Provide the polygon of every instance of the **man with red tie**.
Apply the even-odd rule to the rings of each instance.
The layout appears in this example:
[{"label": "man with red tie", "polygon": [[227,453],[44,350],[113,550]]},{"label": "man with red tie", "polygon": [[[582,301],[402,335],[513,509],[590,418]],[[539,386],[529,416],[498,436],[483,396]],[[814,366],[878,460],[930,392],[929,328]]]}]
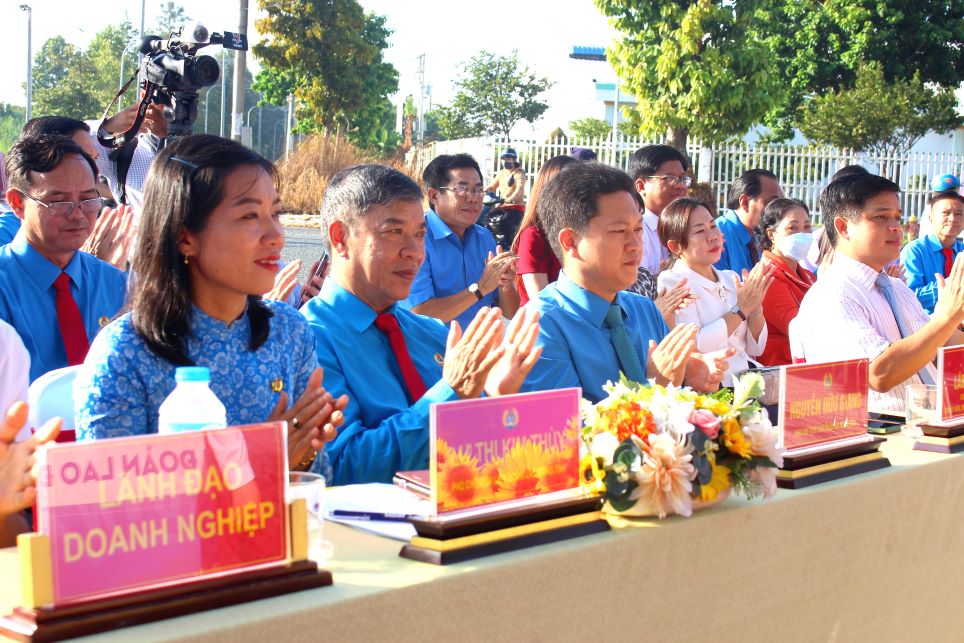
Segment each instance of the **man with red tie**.
[{"label": "man with red tie", "polygon": [[540,354],[533,348],[538,331],[537,316],[519,315],[505,332],[499,308],[482,308],[464,331],[455,320],[447,329],[439,320],[413,313],[397,305],[407,297],[425,256],[426,223],[422,208],[422,192],[416,183],[396,169],[378,165],[358,165],[342,171],[330,179],[321,209],[322,231],[331,252],[331,273],[320,293],[300,309],[314,331],[319,362],[325,371],[325,387],[335,398],[346,393],[350,400],[338,437],[326,444],[336,484],[389,482],[397,471],[427,468],[429,455],[429,408],[432,403],[517,392]]},{"label": "man with red tie", "polygon": [[107,263],[79,250],[91,232],[103,202],[96,189],[96,167],[92,159],[70,138],[25,136],[15,143],[6,157],[8,184],[6,198],[22,225],[13,241],[0,249],[0,318],[14,327],[30,354],[30,381],[51,370],[82,363],[93,337],[123,306],[126,289],[126,274]]},{"label": "man with red tie", "polygon": [[904,266],[908,285],[914,292],[923,307],[929,314],[933,313],[938,293],[937,274],[948,278],[955,257],[964,249],[964,243],[958,237],[964,229],[964,197],[955,189],[933,194],[928,201],[932,231],[906,245],[901,252],[901,262]]}]

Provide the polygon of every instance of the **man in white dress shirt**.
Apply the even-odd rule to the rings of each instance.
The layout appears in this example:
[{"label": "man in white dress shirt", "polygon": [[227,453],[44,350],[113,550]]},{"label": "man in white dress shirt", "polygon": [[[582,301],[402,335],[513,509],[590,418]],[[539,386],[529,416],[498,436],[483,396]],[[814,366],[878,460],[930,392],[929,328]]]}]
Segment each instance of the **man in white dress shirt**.
[{"label": "man in white dress shirt", "polygon": [[647,145],[635,151],[630,160],[629,174],[633,177],[636,189],[642,198],[645,208],[643,215],[643,255],[639,266],[647,270],[655,277],[659,274],[661,262],[669,258],[669,251],[661,244],[657,231],[658,218],[665,207],[675,199],[686,196],[692,179],[686,173],[689,167],[688,159],[678,149],[665,145]]},{"label": "man in white dress shirt", "polygon": [[937,382],[937,372],[932,362],[939,347],[964,343],[964,334],[958,327],[964,320],[964,258],[958,258],[940,294],[933,316],[928,317],[913,293],[902,280],[889,277],[882,269],[898,257],[903,233],[898,185],[885,178],[870,174],[846,176],[831,183],[820,197],[828,238],[835,250],[833,263],[820,272],[818,280],[803,299],[798,317],[793,326],[791,343],[799,343],[807,363],[869,357],[870,407],[872,411],[904,413],[906,385]]}]

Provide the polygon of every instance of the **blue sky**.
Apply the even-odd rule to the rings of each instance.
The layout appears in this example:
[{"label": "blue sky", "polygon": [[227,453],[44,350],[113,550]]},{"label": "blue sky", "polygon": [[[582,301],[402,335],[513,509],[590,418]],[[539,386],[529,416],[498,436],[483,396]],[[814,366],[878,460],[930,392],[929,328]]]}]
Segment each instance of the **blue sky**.
[{"label": "blue sky", "polygon": [[[592,79],[612,83],[615,74],[605,63],[569,60],[568,53],[572,45],[610,46],[615,33],[590,0],[569,0],[565,2],[542,0],[524,2],[501,0],[465,5],[437,0],[361,0],[366,10],[388,16],[388,26],[394,30],[386,56],[400,72],[400,94],[417,93],[417,56],[426,54],[426,83],[432,86],[433,102],[445,103],[455,94],[452,84],[459,74],[458,65],[483,49],[504,55],[517,48],[522,61],[557,84],[545,95],[551,108],[533,131],[538,137],[581,116],[603,116],[603,105],[596,100]],[[141,6],[140,1],[98,0],[96,6],[79,4],[74,0],[26,0],[33,8],[33,52],[48,38],[58,34],[80,46],[85,46],[106,21],[115,21],[126,15],[136,27],[140,24]],[[26,14],[17,8],[21,0],[5,0],[0,7],[0,23],[6,25],[3,48],[5,63],[0,69],[0,102],[25,104],[22,86],[26,78]],[[211,31],[238,30],[238,0],[186,0],[182,3],[190,17],[202,21]],[[156,20],[158,1],[147,2],[145,22],[148,27]],[[258,0],[250,0],[251,15],[250,40],[258,41],[253,25]],[[523,135],[530,132],[526,126],[513,133]]]}]

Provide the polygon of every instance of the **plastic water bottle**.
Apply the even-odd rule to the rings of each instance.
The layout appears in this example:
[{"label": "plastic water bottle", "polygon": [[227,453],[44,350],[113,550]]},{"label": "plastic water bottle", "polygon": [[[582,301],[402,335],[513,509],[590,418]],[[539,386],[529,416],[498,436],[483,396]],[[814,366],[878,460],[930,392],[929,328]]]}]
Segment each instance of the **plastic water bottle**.
[{"label": "plastic water bottle", "polygon": [[210,371],[207,367],[177,367],[175,377],[177,386],[160,406],[158,430],[159,434],[167,434],[213,428],[221,428],[226,426],[226,412],[225,407],[209,387]]}]

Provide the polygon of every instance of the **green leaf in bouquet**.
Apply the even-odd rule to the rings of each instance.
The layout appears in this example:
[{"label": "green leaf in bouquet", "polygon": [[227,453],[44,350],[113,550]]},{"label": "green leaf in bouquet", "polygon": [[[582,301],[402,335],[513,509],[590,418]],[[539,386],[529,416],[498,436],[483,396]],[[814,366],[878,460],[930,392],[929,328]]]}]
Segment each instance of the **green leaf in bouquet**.
[{"label": "green leaf in bouquet", "polygon": [[752,399],[759,399],[763,394],[765,388],[763,377],[757,372],[750,371],[734,381],[734,406],[741,407]]},{"label": "green leaf in bouquet", "polygon": [[624,465],[630,471],[636,470],[640,466],[642,459],[642,451],[630,440],[625,440],[614,450],[613,459],[614,464],[619,463]]},{"label": "green leaf in bouquet", "polygon": [[626,477],[621,477],[616,471],[608,471],[604,479],[608,498],[620,498],[630,493],[631,486],[636,484],[632,478]]},{"label": "green leaf in bouquet", "polygon": [[607,499],[615,511],[620,512],[629,510],[638,502],[629,497],[638,485],[635,481],[630,481],[628,488],[626,492],[617,496],[610,493],[607,486]]},{"label": "green leaf in bouquet", "polygon": [[697,477],[696,481],[701,485],[708,484],[712,478],[712,466],[706,455],[701,452],[694,452],[692,456],[692,463],[697,472]]},{"label": "green leaf in bouquet", "polygon": [[690,443],[695,453],[696,452],[703,453],[705,450],[706,444],[709,439],[703,431],[697,428],[689,434]]}]

